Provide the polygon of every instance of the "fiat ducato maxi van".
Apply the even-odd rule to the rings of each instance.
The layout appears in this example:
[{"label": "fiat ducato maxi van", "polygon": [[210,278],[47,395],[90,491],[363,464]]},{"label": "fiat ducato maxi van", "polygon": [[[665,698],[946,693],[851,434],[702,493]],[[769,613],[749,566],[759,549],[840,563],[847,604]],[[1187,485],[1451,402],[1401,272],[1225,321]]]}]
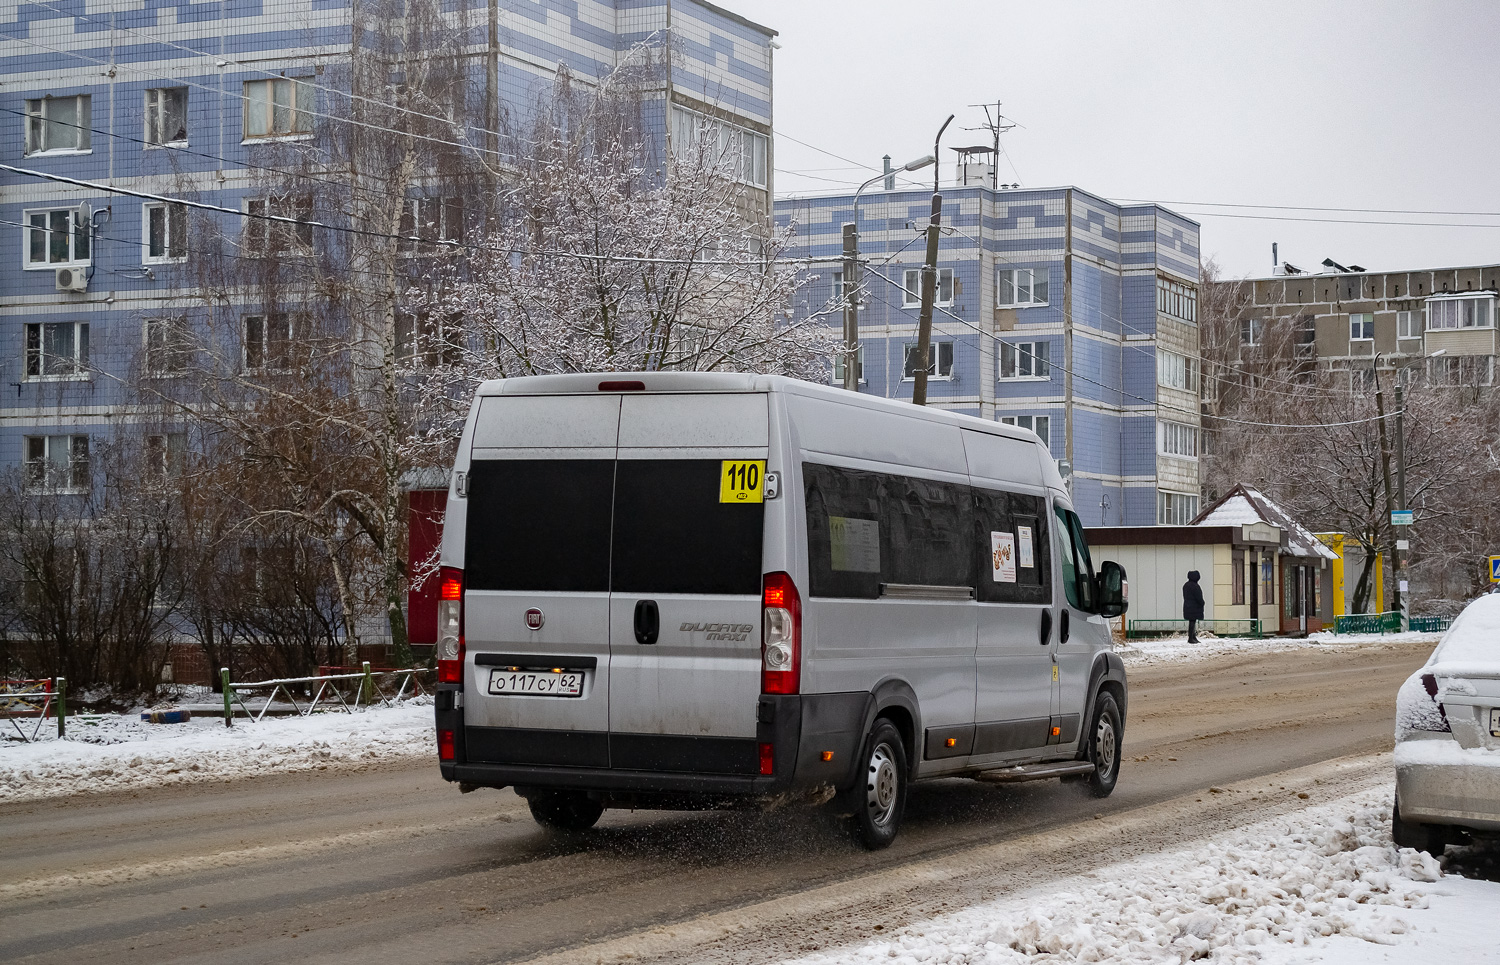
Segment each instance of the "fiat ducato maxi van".
[{"label": "fiat ducato maxi van", "polygon": [[1127,697],[1126,678],[1105,619],[1125,611],[1125,573],[1111,562],[1096,569],[1049,451],[1027,430],[781,377],[691,372],[526,377],[488,382],[477,391],[454,466],[441,551],[436,723],[442,776],[464,788],[512,786],[544,826],[577,830],[592,826],[605,807],[692,808],[813,802],[846,814],[866,847],[884,847],[895,837],[911,782],[962,776],[1007,781],[1059,776],[1106,796],[1118,780]]}]

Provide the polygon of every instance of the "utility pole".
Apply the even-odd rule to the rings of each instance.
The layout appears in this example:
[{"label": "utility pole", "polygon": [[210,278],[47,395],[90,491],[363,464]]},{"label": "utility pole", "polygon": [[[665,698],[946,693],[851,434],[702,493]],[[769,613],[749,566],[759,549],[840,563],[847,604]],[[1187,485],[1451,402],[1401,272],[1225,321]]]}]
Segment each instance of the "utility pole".
[{"label": "utility pole", "polygon": [[1402,598],[1399,582],[1399,562],[1396,554],[1394,528],[1391,524],[1392,512],[1394,508],[1390,464],[1390,449],[1388,445],[1383,394],[1379,384],[1378,368],[1375,372],[1376,386],[1376,394],[1381,466],[1384,485],[1387,537],[1387,556],[1392,572],[1392,595],[1393,608],[1397,610],[1403,609]]},{"label": "utility pole", "polygon": [[857,221],[843,224],[843,273],[842,277],[844,354],[844,371],[843,388],[854,393],[858,390],[858,361],[859,337],[857,307],[857,294],[859,290],[858,265],[858,230]]},{"label": "utility pole", "polygon": [[[1403,387],[1401,383],[1401,370],[1399,367],[1396,374],[1395,397],[1395,442],[1397,473],[1397,509],[1407,511],[1404,441],[1404,406]],[[1400,540],[1396,541],[1394,575],[1400,602],[1399,609],[1401,616],[1400,628],[1404,633],[1410,627],[1410,613],[1409,594],[1401,591],[1401,580],[1404,569],[1404,555],[1410,551],[1411,527],[1407,527],[1407,548],[1403,551]]]},{"label": "utility pole", "polygon": [[941,221],[942,197],[940,193],[940,163],[935,163],[940,156],[940,143],[942,135],[955,116],[950,114],[941,127],[934,142],[934,192],[932,197],[930,220],[927,229],[926,257],[921,273],[921,296],[913,404],[920,406],[926,405],[932,322],[936,294],[937,266]]}]

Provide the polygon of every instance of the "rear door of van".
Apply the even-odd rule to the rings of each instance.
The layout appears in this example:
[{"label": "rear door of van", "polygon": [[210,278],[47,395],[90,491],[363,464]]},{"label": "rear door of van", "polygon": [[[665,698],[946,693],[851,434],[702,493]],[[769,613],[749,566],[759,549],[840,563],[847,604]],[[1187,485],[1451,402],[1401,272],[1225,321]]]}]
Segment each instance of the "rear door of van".
[{"label": "rear door of van", "polygon": [[756,713],[761,684],[760,623],[765,518],[763,492],[769,450],[768,397],[764,394],[677,395],[641,393],[621,397],[611,559],[609,715],[611,762],[618,769],[757,774]]},{"label": "rear door of van", "polygon": [[609,767],[610,679],[610,542],[620,395],[495,396],[482,398],[475,424],[468,475],[464,627],[469,663],[465,710],[467,756],[473,762]]}]

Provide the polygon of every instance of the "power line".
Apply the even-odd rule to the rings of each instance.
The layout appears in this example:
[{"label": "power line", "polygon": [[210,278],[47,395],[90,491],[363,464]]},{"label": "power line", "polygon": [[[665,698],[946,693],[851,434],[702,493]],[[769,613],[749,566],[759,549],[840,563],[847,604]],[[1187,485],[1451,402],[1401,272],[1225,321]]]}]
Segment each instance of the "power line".
[{"label": "power line", "polygon": [[1129,203],[1207,207],[1228,207],[1264,210],[1323,211],[1339,213],[1390,214],[1468,217],[1500,217],[1500,212],[1460,211],[1413,209],[1395,209],[1357,208],[1326,206],[1271,205],[1228,202],[1180,201],[1154,201],[1143,199],[1120,198],[1115,200],[1122,202]]}]

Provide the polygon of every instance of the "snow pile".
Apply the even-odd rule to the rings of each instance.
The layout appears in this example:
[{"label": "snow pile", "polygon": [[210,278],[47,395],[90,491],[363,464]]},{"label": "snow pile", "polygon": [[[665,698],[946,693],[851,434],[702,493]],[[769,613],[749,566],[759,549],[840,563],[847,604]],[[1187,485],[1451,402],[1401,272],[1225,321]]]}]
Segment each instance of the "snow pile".
[{"label": "snow pile", "polygon": [[[1428,908],[1428,886],[1443,876],[1438,861],[1420,852],[1396,849],[1389,838],[1390,791],[1378,789],[1216,837],[1192,849],[1138,859],[1066,881],[1059,892],[991,902],[931,921],[913,924],[888,940],[806,957],[805,965],[880,961],[901,965],[995,965],[1028,961],[1170,963],[1209,958],[1217,962],[1257,962],[1277,952],[1306,946],[1332,936],[1346,936],[1377,944],[1394,944],[1413,929],[1403,912]],[[1500,902],[1500,885],[1473,883],[1490,890],[1485,900]]]},{"label": "snow pile", "polygon": [[304,717],[268,718],[258,723],[238,718],[233,728],[224,728],[222,719],[202,718],[181,724],[153,725],[140,721],[138,715],[93,715],[69,720],[68,739],[0,744],[0,801],[28,800],[85,793],[338,768],[356,768],[401,758],[436,756],[431,698],[415,698],[397,707],[373,709],[355,714],[333,712]]},{"label": "snow pile", "polygon": [[1305,638],[1287,637],[1219,637],[1201,632],[1199,644],[1188,644],[1185,635],[1127,641],[1116,648],[1127,664],[1144,664],[1189,661],[1219,656],[1291,652],[1310,648],[1329,652],[1379,646],[1418,643],[1436,644],[1441,634],[1426,632],[1411,632],[1387,634],[1334,634],[1330,632],[1314,633]]}]

